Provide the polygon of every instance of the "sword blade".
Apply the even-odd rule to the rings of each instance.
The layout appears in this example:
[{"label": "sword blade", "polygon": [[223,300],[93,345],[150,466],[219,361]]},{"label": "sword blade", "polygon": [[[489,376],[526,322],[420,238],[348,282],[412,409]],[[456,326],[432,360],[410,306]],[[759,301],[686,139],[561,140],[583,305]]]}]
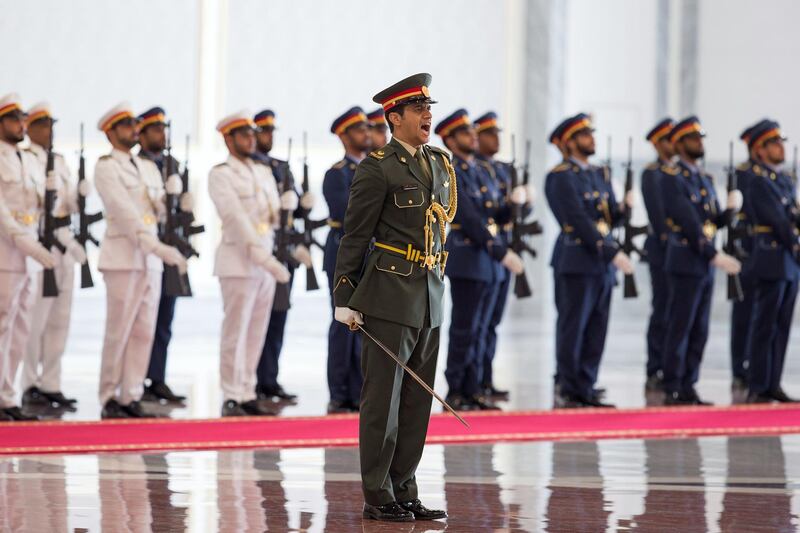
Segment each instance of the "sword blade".
[{"label": "sword blade", "polygon": [[404,363],[400,359],[397,355],[369,332],[365,328],[355,322],[350,327],[359,330],[371,340],[388,355],[410,376],[431,395],[449,412],[459,420],[466,428],[470,428],[469,424],[443,399],[420,377]]}]

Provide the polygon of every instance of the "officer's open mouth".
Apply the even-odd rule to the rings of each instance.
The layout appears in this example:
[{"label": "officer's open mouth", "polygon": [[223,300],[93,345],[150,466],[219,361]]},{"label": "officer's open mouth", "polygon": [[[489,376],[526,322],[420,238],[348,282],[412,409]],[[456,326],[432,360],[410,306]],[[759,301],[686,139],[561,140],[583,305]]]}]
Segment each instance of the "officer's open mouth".
[{"label": "officer's open mouth", "polygon": [[422,130],[429,134],[430,132],[431,125],[429,123],[427,124],[422,124],[421,127]]}]

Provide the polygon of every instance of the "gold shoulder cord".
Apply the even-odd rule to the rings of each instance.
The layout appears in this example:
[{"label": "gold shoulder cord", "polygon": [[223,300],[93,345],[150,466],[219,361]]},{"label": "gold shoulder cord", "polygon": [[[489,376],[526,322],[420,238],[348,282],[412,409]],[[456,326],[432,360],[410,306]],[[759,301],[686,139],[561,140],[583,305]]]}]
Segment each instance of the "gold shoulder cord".
[{"label": "gold shoulder cord", "polygon": [[[442,159],[449,175],[449,180],[450,192],[448,206],[446,212],[443,205],[439,203],[433,198],[430,207],[426,210],[425,239],[425,265],[431,271],[437,263],[441,265],[440,275],[443,279],[447,258],[448,252],[444,251],[444,245],[446,241],[446,224],[452,223],[457,210],[457,183],[455,171],[446,157],[442,155]],[[441,239],[442,251],[436,254],[433,253],[434,240],[433,237],[433,225],[438,222],[440,235]]]}]

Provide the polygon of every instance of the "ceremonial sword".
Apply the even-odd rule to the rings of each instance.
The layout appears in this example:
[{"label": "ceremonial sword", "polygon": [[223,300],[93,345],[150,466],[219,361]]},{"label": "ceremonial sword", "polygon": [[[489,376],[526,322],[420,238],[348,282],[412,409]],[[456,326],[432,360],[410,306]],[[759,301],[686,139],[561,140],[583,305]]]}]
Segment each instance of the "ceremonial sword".
[{"label": "ceremonial sword", "polygon": [[349,326],[351,331],[360,331],[365,335],[384,351],[388,355],[409,375],[431,395],[448,411],[460,421],[466,428],[470,428],[469,424],[443,399],[420,377],[404,363],[401,360],[396,354],[358,323],[354,321]]}]

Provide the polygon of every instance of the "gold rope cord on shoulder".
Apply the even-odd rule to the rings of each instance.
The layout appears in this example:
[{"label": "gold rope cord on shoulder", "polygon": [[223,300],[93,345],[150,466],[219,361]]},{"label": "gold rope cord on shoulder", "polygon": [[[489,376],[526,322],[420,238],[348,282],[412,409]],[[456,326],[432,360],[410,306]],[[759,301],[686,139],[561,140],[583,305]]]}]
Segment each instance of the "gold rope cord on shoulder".
[{"label": "gold rope cord on shoulder", "polygon": [[428,268],[432,268],[435,260],[433,252],[434,241],[433,236],[433,225],[438,222],[442,248],[446,241],[446,224],[452,223],[457,211],[457,183],[455,171],[446,157],[442,155],[442,159],[449,175],[449,185],[450,189],[448,207],[446,211],[443,205],[432,199],[431,206],[426,210],[425,237],[425,244],[426,264],[428,264]]}]

